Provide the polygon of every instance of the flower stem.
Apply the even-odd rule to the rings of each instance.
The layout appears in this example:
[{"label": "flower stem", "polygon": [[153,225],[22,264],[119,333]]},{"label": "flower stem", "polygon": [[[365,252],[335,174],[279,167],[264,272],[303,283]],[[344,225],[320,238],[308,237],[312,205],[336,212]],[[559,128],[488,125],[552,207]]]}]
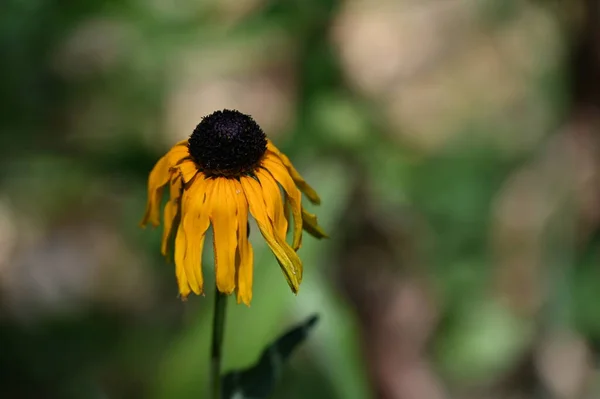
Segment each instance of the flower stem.
[{"label": "flower stem", "polygon": [[222,345],[225,327],[225,320],[227,297],[228,296],[221,293],[216,288],[212,332],[211,356],[210,373],[210,385],[211,399],[221,399],[220,374],[222,354]]}]

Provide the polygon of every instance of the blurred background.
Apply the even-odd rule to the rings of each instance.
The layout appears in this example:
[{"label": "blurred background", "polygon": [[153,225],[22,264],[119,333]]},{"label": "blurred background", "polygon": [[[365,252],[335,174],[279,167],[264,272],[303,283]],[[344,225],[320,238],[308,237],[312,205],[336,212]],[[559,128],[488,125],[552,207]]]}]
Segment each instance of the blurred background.
[{"label": "blurred background", "polygon": [[264,347],[289,326],[318,311],[322,319],[286,368],[273,398],[408,399],[584,399],[600,397],[597,365],[600,340],[600,4],[594,0],[99,0],[68,3],[56,0],[3,0],[0,13],[0,398],[201,398],[207,384],[213,273],[206,267],[208,294],[180,302],[173,267],[159,255],[160,230],[138,228],[145,207],[147,174],[155,162],[174,142],[186,138],[204,115],[225,107],[251,114],[323,197],[321,207],[310,207],[332,238],[319,242],[307,235],[301,252],[306,272],[299,296],[292,295],[271,253],[255,234],[255,295],[250,308],[232,303],[228,308],[224,371],[253,364]]}]

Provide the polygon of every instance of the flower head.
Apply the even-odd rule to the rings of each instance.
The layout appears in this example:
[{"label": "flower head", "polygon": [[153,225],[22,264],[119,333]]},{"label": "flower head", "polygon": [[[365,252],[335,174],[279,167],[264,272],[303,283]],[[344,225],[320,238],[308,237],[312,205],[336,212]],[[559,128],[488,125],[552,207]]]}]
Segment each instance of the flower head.
[{"label": "flower head", "polygon": [[[142,225],[152,224],[157,227],[160,223],[160,207],[164,187],[169,186],[170,198],[163,209],[164,226],[161,251],[166,257],[174,236],[174,254],[176,274],[181,296],[185,299],[191,292],[203,294],[203,280],[201,259],[206,233],[212,224],[213,232],[214,263],[217,289],[226,294],[236,291],[238,302],[250,303],[252,296],[253,266],[253,249],[248,239],[249,231],[248,216],[252,216],[266,242],[275,256],[292,291],[296,293],[302,280],[303,267],[297,252],[301,245],[303,228],[310,234],[318,238],[326,237],[315,216],[304,209],[301,202],[303,192],[312,203],[321,203],[317,193],[309,186],[295,169],[288,158],[271,143],[257,123],[249,116],[236,111],[223,110],[204,117],[188,140],[179,142],[157,162],[150,174],[148,184],[148,201]],[[291,244],[286,239],[289,226],[293,231]]]}]

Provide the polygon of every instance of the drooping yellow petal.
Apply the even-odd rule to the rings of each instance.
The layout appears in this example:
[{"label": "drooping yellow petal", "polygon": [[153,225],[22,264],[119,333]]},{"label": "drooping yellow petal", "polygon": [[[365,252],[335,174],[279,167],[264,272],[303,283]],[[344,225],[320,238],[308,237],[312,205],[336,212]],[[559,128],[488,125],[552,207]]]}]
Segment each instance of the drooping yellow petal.
[{"label": "drooping yellow petal", "polygon": [[185,259],[184,261],[186,250],[186,240],[185,233],[183,229],[183,223],[180,223],[177,230],[175,241],[175,271],[181,297],[185,300],[191,291],[190,287],[185,271]]},{"label": "drooping yellow petal", "polygon": [[149,223],[156,227],[160,224],[160,207],[164,186],[168,183],[170,175],[169,170],[170,169],[167,156],[163,156],[154,166],[148,178],[148,196],[145,214],[141,222],[141,226],[145,226]]},{"label": "drooping yellow petal", "polygon": [[[185,271],[184,262],[185,264],[186,242],[185,232],[183,228],[182,219],[178,226],[175,239],[174,257],[175,265],[175,269],[180,295],[184,301],[191,292],[190,286]],[[180,209],[183,207],[183,197],[181,200]]]},{"label": "drooping yellow petal", "polygon": [[303,229],[314,237],[319,239],[324,238],[328,238],[328,236],[322,228],[317,221],[317,215],[310,213],[303,208],[302,209]]},{"label": "drooping yellow petal", "polygon": [[267,145],[267,150],[272,153],[276,155],[281,161],[288,171],[295,184],[307,197],[311,203],[319,205],[321,201],[317,193],[303,178],[295,168],[287,156],[280,151],[269,139]]},{"label": "drooping yellow petal", "polygon": [[168,201],[164,209],[164,225],[161,244],[161,253],[163,256],[167,256],[169,245],[168,246],[169,238],[171,235],[171,231],[174,225],[174,222],[177,215],[178,206],[172,201]]},{"label": "drooping yellow petal", "polygon": [[234,196],[236,195],[235,188],[234,179],[220,177],[214,179],[215,185],[210,197],[210,220],[213,227],[214,237],[213,243],[214,247],[216,283],[219,291],[226,294],[230,294],[234,291],[236,284],[236,279],[235,256],[237,244],[237,233],[238,225],[236,204]]},{"label": "drooping yellow petal", "polygon": [[193,184],[189,189],[185,190],[182,199],[182,217],[181,223],[185,236],[185,247],[182,260],[176,248],[176,261],[183,261],[183,268],[191,289],[194,293],[199,294],[203,292],[202,259],[202,254],[206,232],[209,226],[209,210],[207,202],[215,183],[212,180],[196,179]]},{"label": "drooping yellow petal", "polygon": [[249,306],[252,298],[253,270],[253,249],[248,238],[248,227],[247,223],[248,217],[248,204],[241,183],[234,179],[233,183],[235,195],[234,194],[237,210],[238,229],[237,240],[238,240],[236,261],[237,275],[236,289],[237,297],[237,303],[243,303]]},{"label": "drooping yellow petal", "polygon": [[165,206],[164,211],[164,226],[161,247],[161,253],[166,257],[169,245],[168,244],[173,232],[178,227],[174,224],[179,215],[181,197],[183,188],[183,182],[180,175],[177,173],[172,173],[170,185],[170,199]]},{"label": "drooping yellow petal", "polygon": [[198,168],[193,160],[189,159],[190,160],[185,160],[180,163],[177,167],[181,173],[183,179],[186,184],[193,179],[198,172]]},{"label": "drooping yellow petal", "polygon": [[301,205],[301,193],[294,183],[285,167],[277,157],[267,155],[262,162],[263,167],[268,170],[275,179],[283,188],[287,195],[294,221],[293,236],[293,241],[292,248],[295,250],[299,249],[301,242],[302,228]]},{"label": "drooping yellow petal", "polygon": [[169,181],[171,174],[171,168],[190,156],[187,145],[187,140],[178,143],[157,162],[149,175],[148,184],[148,199],[145,214],[140,225],[144,226],[150,223],[155,227],[160,224],[160,206],[164,187]]},{"label": "drooping yellow petal", "polygon": [[188,146],[188,140],[184,140],[177,143],[166,155],[168,159],[170,167],[175,167],[184,160],[190,157]]},{"label": "drooping yellow petal", "polygon": [[250,212],[255,219],[262,235],[273,253],[277,259],[289,285],[293,292],[297,294],[302,277],[302,263],[296,252],[283,240],[275,234],[273,227],[268,217],[261,187],[259,182],[250,177],[241,177],[240,180],[242,186],[249,206]]},{"label": "drooping yellow petal", "polygon": [[287,197],[287,195],[284,191],[283,195],[284,197],[283,201],[284,205],[284,216],[286,220],[287,223],[288,221],[287,230],[285,231],[288,231],[290,227],[289,221],[291,216],[291,212],[290,205],[289,201]]},{"label": "drooping yellow petal", "polygon": [[263,169],[258,169],[256,173],[261,185],[267,213],[274,226],[276,232],[281,238],[285,239],[287,231],[287,219],[285,218],[280,188],[269,172]]}]

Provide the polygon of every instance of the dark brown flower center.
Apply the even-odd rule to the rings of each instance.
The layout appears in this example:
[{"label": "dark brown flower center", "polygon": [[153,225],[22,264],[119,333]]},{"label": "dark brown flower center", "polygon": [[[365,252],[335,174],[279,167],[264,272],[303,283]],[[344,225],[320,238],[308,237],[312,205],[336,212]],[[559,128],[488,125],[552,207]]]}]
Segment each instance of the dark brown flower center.
[{"label": "dark brown flower center", "polygon": [[252,117],[241,113],[235,110],[225,110],[217,111],[203,118],[194,130],[188,141],[190,155],[204,173],[210,176],[238,176],[250,173],[257,168],[266,150],[267,142],[266,135]]}]

